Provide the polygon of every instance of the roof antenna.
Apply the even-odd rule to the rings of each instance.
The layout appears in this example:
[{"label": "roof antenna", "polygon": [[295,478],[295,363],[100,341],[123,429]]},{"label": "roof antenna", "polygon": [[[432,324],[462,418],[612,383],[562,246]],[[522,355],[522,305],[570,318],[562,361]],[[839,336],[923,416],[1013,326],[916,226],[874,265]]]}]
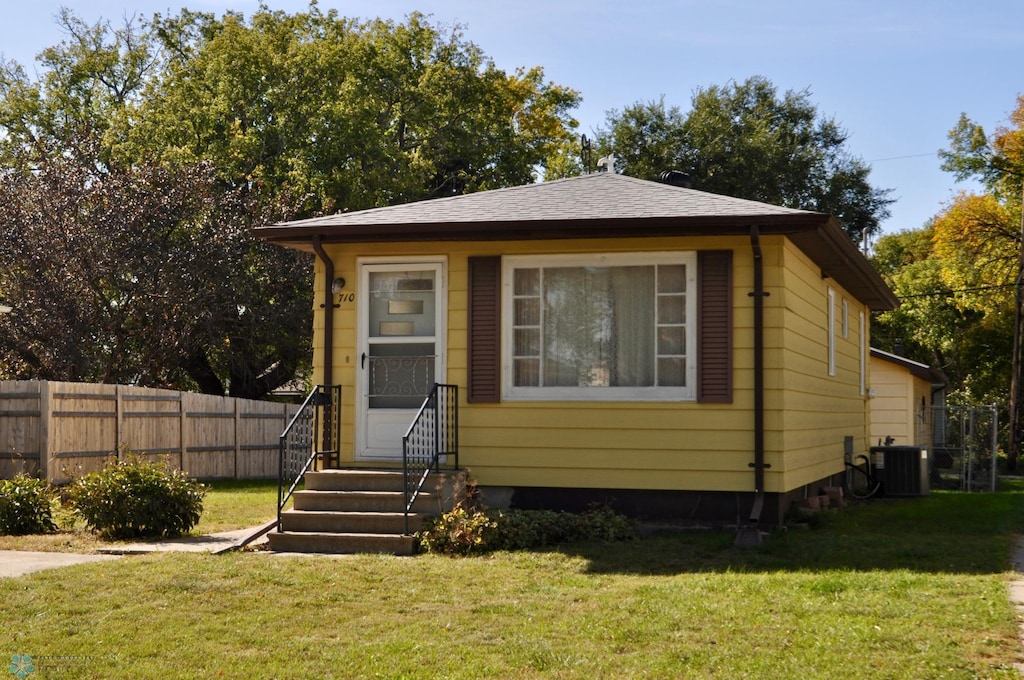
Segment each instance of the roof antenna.
[{"label": "roof antenna", "polygon": [[581,137],[581,158],[584,174],[589,174],[593,171],[591,150],[592,146],[591,140],[584,134]]}]

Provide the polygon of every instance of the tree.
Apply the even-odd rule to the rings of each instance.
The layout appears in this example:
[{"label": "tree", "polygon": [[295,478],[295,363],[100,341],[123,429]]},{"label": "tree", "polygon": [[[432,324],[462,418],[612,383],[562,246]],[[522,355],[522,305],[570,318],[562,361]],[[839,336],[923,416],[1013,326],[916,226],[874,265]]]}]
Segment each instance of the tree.
[{"label": "tree", "polygon": [[964,192],[956,197],[937,220],[936,246],[950,261],[958,264],[950,270],[960,274],[959,282],[965,288],[964,303],[982,309],[988,317],[1002,318],[1011,338],[1008,385],[1010,435],[1007,453],[1009,469],[1016,469],[1021,437],[1022,343],[1024,332],[1024,215],[1022,211],[1022,188],[1024,184],[1024,96],[1020,96],[1010,119],[1012,126],[1002,126],[990,137],[983,128],[963,114],[949,135],[951,148],[940,152],[944,169],[953,173],[958,180],[973,179],[980,181],[985,191],[980,194]]},{"label": "tree", "polygon": [[598,142],[602,154],[613,151],[624,174],[655,180],[664,170],[677,169],[691,174],[694,188],[796,208],[833,213],[854,241],[877,233],[888,212],[890,190],[874,188],[867,180],[871,168],[846,150],[847,133],[832,119],[819,117],[807,91],[788,91],[781,96],[768,80],[754,76],[743,82],[700,89],[692,96],[690,112],[684,114],[678,106],[667,107],[664,101],[641,103],[607,114],[607,129],[599,131]]},{"label": "tree", "polygon": [[1006,377],[1010,368],[1010,315],[986,312],[982,307],[966,303],[984,296],[983,291],[966,290],[961,287],[963,278],[962,268],[971,269],[964,261],[948,260],[948,254],[937,246],[936,226],[931,224],[921,229],[882,236],[875,245],[871,261],[901,301],[899,309],[879,314],[872,322],[872,345],[941,369],[946,374],[952,388],[968,403],[991,403],[1006,391]]},{"label": "tree", "polygon": [[[258,397],[298,376],[309,361],[312,327],[311,258],[253,240],[247,229],[259,223],[391,204],[529,182],[568,142],[577,123],[568,115],[580,99],[575,91],[546,82],[541,68],[502,72],[455,27],[446,32],[415,13],[404,23],[348,20],[311,4],[308,11],[291,15],[262,8],[250,17],[189,12],[128,21],[117,29],[102,21],[89,26],[67,10],[59,18],[69,38],[43,53],[44,76],[33,82],[16,63],[0,66],[0,191],[6,195],[2,212],[24,243],[6,245],[0,258],[12,266],[0,289],[19,312],[3,321],[10,335],[0,336],[0,354],[12,362],[14,376],[132,382]],[[62,231],[75,235],[73,250],[59,238]]]},{"label": "tree", "polygon": [[138,106],[129,108],[119,132],[118,153],[130,158],[156,149],[169,161],[213,159],[231,186],[253,183],[306,197],[303,214],[360,209],[533,182],[537,166],[543,167],[577,125],[568,113],[580,100],[575,91],[545,82],[542,68],[521,69],[510,75],[495,67],[475,44],[465,41],[458,27],[445,34],[416,12],[403,24],[380,20],[361,23],[312,7],[308,12],[292,15],[261,9],[247,23],[240,14],[213,15],[188,13],[154,20],[154,29],[169,57],[168,71]]},{"label": "tree", "polygon": [[[257,397],[284,382],[309,363],[307,333],[289,331],[305,321],[311,291],[292,282],[304,282],[309,260],[296,254],[271,258],[258,251],[271,248],[250,238],[248,228],[269,217],[259,203],[240,191],[224,191],[213,164],[206,162],[172,168],[152,161],[131,166],[99,169],[94,161],[99,147],[98,133],[85,130],[55,149],[42,150],[0,173],[0,222],[0,287],[15,310],[0,317],[0,355],[10,377],[197,387],[209,392]],[[276,292],[271,300],[255,281]],[[290,343],[279,343],[280,335],[288,336]]]}]

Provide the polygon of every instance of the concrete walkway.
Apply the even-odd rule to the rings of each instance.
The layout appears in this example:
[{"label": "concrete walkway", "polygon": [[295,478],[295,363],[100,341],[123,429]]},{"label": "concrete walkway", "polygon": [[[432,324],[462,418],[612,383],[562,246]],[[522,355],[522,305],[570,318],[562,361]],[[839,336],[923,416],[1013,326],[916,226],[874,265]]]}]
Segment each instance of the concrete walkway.
[{"label": "concrete walkway", "polygon": [[[1010,582],[1009,589],[1010,599],[1017,611],[1018,615],[1019,635],[1024,646],[1024,536],[1015,536],[1012,560],[1012,567],[1016,577]],[[1014,664],[1020,674],[1024,677],[1024,663]]]},{"label": "concrete walkway", "polygon": [[43,570],[79,564],[118,559],[123,556],[159,552],[206,552],[217,554],[252,544],[257,544],[266,540],[266,533],[276,525],[276,520],[256,527],[201,536],[188,536],[160,541],[119,544],[101,548],[95,554],[19,551],[0,550],[0,578],[19,576]]},{"label": "concrete walkway", "polygon": [[45,552],[14,551],[0,551],[0,578],[7,577],[15,577],[47,569],[86,563],[118,559],[115,555]]}]

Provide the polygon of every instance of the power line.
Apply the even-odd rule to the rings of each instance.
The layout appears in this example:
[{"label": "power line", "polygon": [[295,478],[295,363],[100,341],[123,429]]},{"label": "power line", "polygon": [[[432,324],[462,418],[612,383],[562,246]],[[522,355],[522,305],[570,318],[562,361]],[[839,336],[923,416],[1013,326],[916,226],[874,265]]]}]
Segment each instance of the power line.
[{"label": "power line", "polygon": [[938,152],[932,152],[930,153],[908,155],[893,157],[882,158],[866,161],[869,163],[897,160],[916,158],[936,156],[938,155]]},{"label": "power line", "polygon": [[1014,288],[1016,284],[1000,284],[995,285],[944,291],[939,291],[924,293],[904,295],[896,295],[897,299],[907,299],[927,297],[950,297],[955,294],[960,293],[978,292],[1003,289],[1010,288]]}]

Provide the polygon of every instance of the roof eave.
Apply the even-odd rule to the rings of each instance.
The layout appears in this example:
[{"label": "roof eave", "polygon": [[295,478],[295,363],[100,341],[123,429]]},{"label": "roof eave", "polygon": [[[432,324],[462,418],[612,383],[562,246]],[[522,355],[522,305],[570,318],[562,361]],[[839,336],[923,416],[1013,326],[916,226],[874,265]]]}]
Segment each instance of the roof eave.
[{"label": "roof eave", "polygon": [[746,235],[755,224],[763,235],[786,235],[820,267],[823,276],[831,277],[874,311],[888,311],[898,307],[898,301],[883,280],[830,215],[812,212],[794,212],[753,215],[705,215],[604,219],[574,219],[521,221],[407,222],[346,225],[295,222],[256,228],[253,233],[258,237],[280,245],[311,252],[313,237],[319,237],[324,244],[350,243],[536,240],[678,236],[729,236]]}]

